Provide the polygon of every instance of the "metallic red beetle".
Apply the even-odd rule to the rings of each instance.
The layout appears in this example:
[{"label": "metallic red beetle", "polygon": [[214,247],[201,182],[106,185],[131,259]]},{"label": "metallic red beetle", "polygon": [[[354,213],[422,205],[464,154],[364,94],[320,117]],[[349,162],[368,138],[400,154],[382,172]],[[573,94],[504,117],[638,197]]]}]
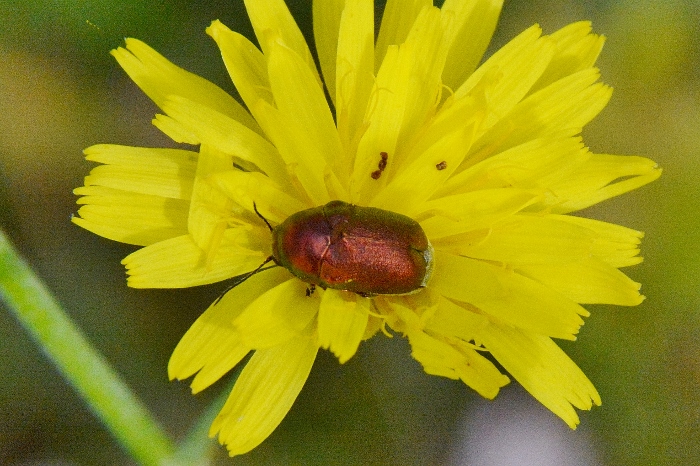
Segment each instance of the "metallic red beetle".
[{"label": "metallic red beetle", "polygon": [[433,249],[419,224],[410,217],[376,208],[355,206],[342,201],[331,201],[326,205],[297,212],[272,229],[272,259],[276,264],[284,267],[303,281],[320,287],[351,291],[366,296],[381,294],[405,294],[415,292],[426,286],[431,274],[433,263]]}]

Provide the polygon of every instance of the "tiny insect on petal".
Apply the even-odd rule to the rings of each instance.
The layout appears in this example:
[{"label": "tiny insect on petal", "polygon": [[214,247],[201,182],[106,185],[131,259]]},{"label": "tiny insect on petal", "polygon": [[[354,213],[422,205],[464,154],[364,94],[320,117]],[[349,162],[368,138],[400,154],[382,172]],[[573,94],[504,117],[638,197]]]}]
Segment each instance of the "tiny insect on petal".
[{"label": "tiny insect on petal", "polygon": [[403,294],[415,292],[426,286],[433,267],[433,249],[419,224],[409,217],[377,208],[357,206],[340,201],[333,201],[323,206],[297,212],[272,230],[273,240],[273,259],[303,281],[326,288],[346,290],[365,296],[381,294]]},{"label": "tiny insect on petal", "polygon": [[376,180],[380,178],[383,172],[386,168],[388,161],[388,153],[386,152],[380,152],[380,160],[378,164],[378,169],[372,172],[370,176],[374,179]]}]

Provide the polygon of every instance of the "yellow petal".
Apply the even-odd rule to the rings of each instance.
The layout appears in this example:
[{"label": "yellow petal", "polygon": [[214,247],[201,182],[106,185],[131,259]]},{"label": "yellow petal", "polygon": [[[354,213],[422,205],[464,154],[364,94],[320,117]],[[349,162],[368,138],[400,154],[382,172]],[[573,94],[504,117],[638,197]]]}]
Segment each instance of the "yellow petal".
[{"label": "yellow petal", "polygon": [[257,124],[246,110],[228,94],[212,83],[175,65],[144,43],[136,39],[126,38],[126,49],[121,47],[113,50],[112,54],[135,83],[161,108],[166,98],[170,95],[179,95],[212,108],[236,120],[252,129],[257,128]]},{"label": "yellow petal", "polygon": [[234,326],[239,333],[244,344],[257,349],[270,347],[281,344],[301,334],[303,330],[315,316],[318,311],[321,297],[324,291],[318,290],[309,296],[307,292],[307,285],[296,278],[292,278],[269,290],[252,302],[234,322]]},{"label": "yellow petal", "polygon": [[541,29],[536,25],[526,30],[508,43],[493,55],[472,74],[455,92],[456,97],[467,95],[473,90],[478,88],[482,79],[491,79],[496,76],[495,82],[487,83],[488,92],[487,97],[487,103],[490,112],[485,123],[485,127],[490,127],[507,113],[525,96],[547,67],[551,59],[554,49],[552,41],[545,37],[541,37]]},{"label": "yellow petal", "polygon": [[638,188],[655,180],[660,176],[662,171],[654,161],[642,157],[593,154],[588,160],[576,169],[549,185],[557,198],[551,200],[553,206],[552,211],[559,213],[566,213],[582,209]]},{"label": "yellow petal", "polygon": [[87,160],[104,163],[92,170],[90,175],[85,178],[85,187],[76,189],[75,193],[82,196],[77,202],[84,205],[79,211],[80,216],[73,219],[74,223],[107,238],[131,244],[146,245],[187,233],[182,227],[187,224],[185,211],[189,209],[188,200],[191,196],[194,173],[197,161],[197,153],[173,149],[157,149],[109,145],[96,145],[85,150]]},{"label": "yellow petal", "polygon": [[596,236],[590,229],[568,222],[560,216],[552,215],[543,216],[522,214],[513,216],[495,224],[488,231],[488,235],[473,242],[465,241],[452,245],[451,252],[473,258],[503,262],[512,265],[547,264],[562,264],[576,262],[590,257]]},{"label": "yellow petal", "polygon": [[432,7],[432,0],[387,0],[381,20],[381,24],[375,48],[375,69],[379,69],[383,62],[388,49],[392,45],[401,45],[405,40],[416,19],[423,8]]},{"label": "yellow petal", "polygon": [[533,88],[535,90],[542,88],[562,78],[587,68],[593,67],[605,41],[604,37],[591,33],[591,23],[587,21],[580,21],[568,25],[560,29],[549,36],[554,42],[556,49],[553,57],[548,67]]},{"label": "yellow petal", "polygon": [[341,364],[346,362],[355,354],[364,334],[368,323],[370,300],[349,292],[328,289],[323,294],[320,305],[318,319],[318,339],[320,347],[331,350],[338,358]]},{"label": "yellow petal", "polygon": [[288,278],[288,274],[280,267],[255,274],[226,293],[221,299],[210,306],[194,323],[179,342],[170,359],[168,366],[168,378],[183,380],[197,373],[191,385],[194,394],[201,391],[216,381],[241,361],[251,349],[241,343],[240,335],[236,331],[233,325],[234,319],[253,301],[261,294],[277,285]]},{"label": "yellow petal", "polygon": [[155,118],[152,120],[152,124],[167,136],[177,143],[195,145],[199,145],[201,142],[194,134],[174,119],[166,115],[160,114],[156,114]]},{"label": "yellow petal", "polygon": [[623,267],[637,264],[642,262],[642,258],[638,256],[639,252],[639,245],[644,233],[615,224],[600,221],[586,218],[566,215],[558,216],[560,220],[584,227],[592,231],[595,239],[591,248],[591,252],[592,256],[598,258],[614,267]]},{"label": "yellow petal", "polygon": [[375,303],[393,329],[407,336],[412,348],[412,356],[422,364],[426,373],[461,380],[487,398],[494,398],[501,387],[508,383],[509,379],[500,373],[494,365],[474,350],[474,345],[466,341],[473,339],[473,333],[488,323],[485,317],[471,313],[428,289],[416,295],[375,298]]},{"label": "yellow petal", "polygon": [[289,186],[289,181],[284,164],[276,148],[261,136],[234,120],[210,108],[189,100],[175,96],[166,100],[164,107],[171,117],[194,134],[201,143],[214,147],[221,152],[238,158],[253,164],[278,183]]},{"label": "yellow petal", "polygon": [[270,44],[267,52],[269,77],[276,105],[282,117],[296,122],[299,130],[297,137],[304,142],[312,164],[310,168],[321,172],[325,165],[334,166],[336,161],[342,158],[342,151],[337,131],[325,95],[308,66],[293,50],[275,41]]},{"label": "yellow petal", "polygon": [[579,409],[590,409],[593,404],[601,405],[600,397],[595,388],[583,373],[549,337],[534,334],[502,324],[493,323],[482,331],[481,337],[484,344],[503,367],[529,392],[545,406],[562,419],[573,429],[579,423],[579,419],[572,405]]},{"label": "yellow petal", "polygon": [[371,338],[385,326],[385,320],[381,318],[374,315],[370,314],[365,332],[362,338],[363,341]]},{"label": "yellow petal", "polygon": [[232,169],[232,162],[230,156],[222,153],[211,146],[202,145],[200,149],[200,156],[198,162],[188,220],[188,230],[193,240],[207,254],[207,262],[211,261],[218,248],[228,224],[227,219],[231,214],[233,207],[232,201],[207,181],[212,174]]},{"label": "yellow petal", "polygon": [[145,246],[187,233],[187,221],[189,209],[189,201],[135,193],[99,186],[87,186],[73,190],[75,194],[82,196],[76,203],[84,205],[78,210],[78,215],[70,219],[77,225],[103,237],[124,243]]},{"label": "yellow petal", "polygon": [[314,41],[321,69],[328,92],[332,99],[336,98],[335,88],[336,80],[336,62],[337,50],[339,43],[339,32],[341,20],[341,16],[346,5],[346,0],[313,0],[312,8],[313,14],[313,21]]},{"label": "yellow petal", "polygon": [[255,112],[258,120],[286,163],[292,185],[296,187],[299,192],[307,197],[306,202],[310,206],[327,204],[331,198],[326,184],[325,175],[330,172],[325,163],[325,156],[309,149],[308,141],[302,137],[303,131],[299,123],[293,118],[283,115],[275,108],[260,100],[257,104]]},{"label": "yellow petal", "polygon": [[[483,117],[483,112],[478,102],[470,96],[457,99],[450,97],[445,102],[437,111],[419,130],[411,139],[404,158],[406,164],[414,160],[438,142],[453,133],[461,131],[465,133],[477,131]],[[397,174],[401,171],[404,163],[397,165]],[[455,169],[449,166],[447,168]]]},{"label": "yellow petal", "polygon": [[615,267],[635,264],[640,262],[639,251],[640,233],[616,225],[600,226],[598,222],[580,218],[562,215],[526,215],[516,215],[495,223],[484,229],[472,231],[468,234],[432,241],[435,248],[455,254],[485,260],[502,262],[514,266],[546,264],[564,266],[569,263],[574,264],[592,257],[599,258]]},{"label": "yellow petal", "polygon": [[[348,0],[340,21],[337,42],[337,62],[334,62],[334,75],[332,76],[334,92],[329,93],[335,100],[338,131],[346,153],[353,153],[361,132],[364,128],[363,121],[374,82],[374,9],[372,0]],[[351,167],[351,159],[344,161],[345,167]]]},{"label": "yellow petal", "polygon": [[350,182],[351,202],[365,205],[384,186],[386,177],[373,180],[372,175],[381,159],[380,153],[386,152],[388,156],[386,168],[387,173],[394,162],[395,150],[405,110],[411,68],[415,58],[413,46],[404,44],[400,49],[395,46],[389,48],[372,90],[371,103],[368,107],[365,117],[366,129],[359,143]]},{"label": "yellow petal", "polygon": [[[390,46],[380,68],[365,117],[366,130],[359,143],[351,181],[351,197],[354,202],[366,205],[386,184],[409,155],[418,130],[435,111],[442,88],[440,78],[446,54],[443,44],[439,9],[431,7],[422,10],[418,15],[404,43],[400,47]],[[375,175],[382,152],[388,156],[380,178]]]},{"label": "yellow petal", "polygon": [[255,117],[254,104],[260,99],[272,104],[273,100],[267,73],[267,63],[265,57],[255,45],[242,35],[229,29],[219,21],[215,20],[206,31],[215,41],[220,49],[224,63],[241,97]]},{"label": "yellow petal", "polygon": [[[410,153],[410,149],[417,134],[429,118],[433,116],[439,102],[442,89],[441,76],[447,54],[447,48],[444,43],[443,30],[440,10],[436,7],[423,9],[418,16],[406,39],[405,45],[413,47],[415,60],[412,64],[407,81],[406,104],[394,162],[402,163],[406,159],[405,155]],[[391,174],[391,166],[388,173]]]},{"label": "yellow petal", "polygon": [[154,243],[127,256],[122,262],[126,266],[129,276],[128,285],[135,288],[180,288],[212,283],[236,276],[253,270],[263,262],[266,256],[262,252],[245,248],[248,242],[244,232],[229,229],[225,233],[216,253],[207,264],[207,257],[202,249],[198,247],[189,234]]},{"label": "yellow petal", "polygon": [[306,64],[309,70],[316,73],[316,66],[305,39],[283,0],[245,0],[246,9],[256,35],[259,44],[265,55],[269,55],[269,48],[271,44],[279,39],[288,47],[294,51]]},{"label": "yellow petal", "polygon": [[473,126],[465,129],[460,128],[456,131],[442,138],[413,160],[397,175],[386,186],[370,203],[370,205],[413,217],[420,208],[420,204],[431,196],[450,176],[459,165],[468,151],[473,137]]},{"label": "yellow petal", "polygon": [[549,184],[553,183],[583,163],[590,157],[590,153],[583,145],[580,138],[544,138],[530,141],[488,158],[455,175],[438,191],[437,196],[481,189],[512,187],[523,189],[549,189]]},{"label": "yellow petal", "polygon": [[231,456],[245,453],[253,449],[269,436],[286,415],[302,388],[309,374],[318,350],[311,336],[305,335],[290,340],[284,344],[256,351],[242,372],[222,410],[214,421],[210,429],[210,437],[218,433],[220,443],[225,444]]},{"label": "yellow petal", "polygon": [[482,57],[490,41],[496,26],[502,6],[504,0],[446,0],[441,9],[442,13],[442,21],[445,28],[446,44],[450,49],[442,76],[443,83],[451,89],[457,89],[476,68]]},{"label": "yellow petal", "polygon": [[476,141],[472,149],[475,153],[482,151],[492,154],[507,149],[534,139],[553,136],[564,137],[578,135],[585,124],[591,121],[607,104],[612,94],[611,88],[599,82],[599,70],[592,68],[588,68],[559,80],[527,97],[512,109],[510,113],[499,121]]},{"label": "yellow petal", "polygon": [[429,333],[458,338],[466,342],[474,340],[479,333],[480,329],[488,324],[488,319],[483,315],[469,310],[441,296],[434,314],[426,321],[425,330]]},{"label": "yellow petal", "polygon": [[190,199],[197,161],[198,154],[190,151],[174,149],[162,149],[108,145],[94,145],[84,150],[87,160],[106,164],[94,168],[85,180],[85,186],[103,186],[130,192],[177,199]]},{"label": "yellow petal", "polygon": [[453,379],[459,379],[486,398],[493,399],[498,393],[500,388],[509,382],[508,377],[500,373],[498,369],[489,361],[474,350],[465,346],[454,346],[420,331],[413,331],[407,334],[412,350],[412,356],[423,365],[424,369],[428,374],[441,376]]},{"label": "yellow petal", "polygon": [[291,215],[306,208],[302,202],[288,194],[270,179],[261,173],[245,172],[238,170],[231,170],[215,174],[210,177],[209,181],[231,199],[254,214],[254,204],[263,217],[272,223],[281,223]]},{"label": "yellow petal", "polygon": [[596,258],[589,258],[575,263],[528,265],[515,268],[518,272],[547,286],[576,302],[594,304],[598,303],[631,306],[639,305],[645,299],[639,292],[641,285],[635,282],[614,267]]},{"label": "yellow petal", "polygon": [[435,250],[435,268],[429,286],[444,296],[473,305],[489,315],[526,330],[554,337],[573,340],[583,322],[580,316],[589,314],[585,309],[543,285],[507,269],[469,258],[456,256]]},{"label": "yellow petal", "polygon": [[432,242],[448,236],[485,228],[490,228],[493,224],[518,212],[543,197],[536,192],[511,188],[498,188],[470,192],[443,197],[426,202],[417,208],[417,217],[424,217],[428,215],[434,215],[420,222],[421,226]]}]

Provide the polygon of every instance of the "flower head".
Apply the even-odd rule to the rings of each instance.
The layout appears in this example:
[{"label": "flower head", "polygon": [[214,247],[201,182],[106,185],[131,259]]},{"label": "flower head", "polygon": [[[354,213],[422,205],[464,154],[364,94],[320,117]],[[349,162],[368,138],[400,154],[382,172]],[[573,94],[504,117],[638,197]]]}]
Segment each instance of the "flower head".
[{"label": "flower head", "polygon": [[[124,259],[131,287],[180,288],[216,282],[254,271],[271,256],[280,267],[264,267],[230,290],[195,322],[174,351],[168,368],[171,379],[194,377],[191,388],[197,393],[212,384],[253,352],[211,430],[233,455],[247,452],[264,440],[284,418],[305,382],[320,347],[331,350],[343,364],[354,355],[362,341],[390,329],[409,338],[413,355],[428,373],[461,380],[484,397],[493,398],[509,380],[487,356],[487,352],[538,400],[573,428],[580,422],[574,408],[587,409],[601,401],[593,385],[551,339],[574,339],[588,312],[580,304],[597,303],[636,305],[642,301],[638,285],[618,269],[639,263],[640,231],[568,214],[652,182],[661,174],[655,163],[645,158],[592,153],[579,138],[582,128],[604,108],[611,94],[594,65],[604,41],[586,22],[574,23],[548,36],[533,25],[477,67],[499,16],[502,1],[446,1],[441,9],[419,2],[388,1],[376,42],[372,0],[314,1],[314,29],[320,72],[302,35],[282,0],[245,1],[259,46],[215,20],[209,28],[245,107],[212,83],[178,68],[139,40],[130,39],[112,54],[133,80],[163,110],[152,122],[176,142],[199,146],[199,151],[99,145],[86,149],[87,158],[100,163],[77,190],[82,206],[73,222],[108,239],[145,246]],[[429,241],[425,282],[408,293],[371,293],[321,280],[322,271],[302,275],[295,260],[284,262],[273,251],[273,236],[289,238],[276,227],[295,214],[339,200],[363,208],[374,207],[417,224]],[[347,273],[349,258],[331,264]],[[324,249],[319,256],[326,268],[331,263]]]}]

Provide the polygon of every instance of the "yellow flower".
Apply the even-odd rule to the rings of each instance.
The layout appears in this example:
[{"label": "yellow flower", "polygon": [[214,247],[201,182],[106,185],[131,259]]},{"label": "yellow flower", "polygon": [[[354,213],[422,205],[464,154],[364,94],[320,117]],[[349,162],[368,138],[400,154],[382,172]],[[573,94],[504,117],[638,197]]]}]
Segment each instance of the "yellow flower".
[{"label": "yellow flower", "polygon": [[320,73],[302,35],[282,0],[247,0],[246,6],[260,47],[216,20],[206,31],[215,40],[245,108],[212,83],[178,68],[139,40],[130,39],[112,54],[133,80],[163,111],[152,122],[175,141],[199,146],[199,151],[99,145],[86,149],[87,159],[101,163],[75,192],[81,196],[78,225],[112,240],[146,246],[124,259],[131,287],[179,288],[216,282],[256,270],[271,254],[271,233],[262,218],[277,226],[294,213],[338,200],[402,214],[418,221],[434,249],[434,269],[426,287],[413,294],[364,296],[346,291],[317,287],[315,292],[283,266],[264,269],[229,291],[195,322],[174,351],[168,369],[171,378],[184,379],[193,375],[192,392],[204,390],[254,351],[211,430],[234,456],[252,450],[279,425],[305,383],[319,348],[330,349],[343,363],[353,356],[362,340],[390,329],[409,338],[413,355],[430,374],[461,380],[486,398],[493,398],[509,380],[484,353],[488,352],[531,394],[574,429],[579,421],[574,408],[587,409],[601,401],[594,386],[551,338],[573,340],[588,313],[580,304],[597,303],[636,305],[642,301],[639,286],[618,269],[639,263],[640,231],[568,214],[652,182],[661,174],[655,163],[645,158],[591,153],[580,140],[581,129],[605,107],[611,94],[593,65],[604,43],[587,22],[573,23],[548,36],[536,25],[524,31],[477,68],[500,14],[501,0],[446,1],[440,10],[425,1],[389,0],[375,44],[372,0],[314,0],[313,9]]}]

